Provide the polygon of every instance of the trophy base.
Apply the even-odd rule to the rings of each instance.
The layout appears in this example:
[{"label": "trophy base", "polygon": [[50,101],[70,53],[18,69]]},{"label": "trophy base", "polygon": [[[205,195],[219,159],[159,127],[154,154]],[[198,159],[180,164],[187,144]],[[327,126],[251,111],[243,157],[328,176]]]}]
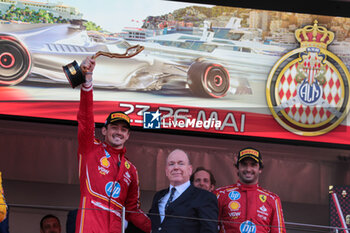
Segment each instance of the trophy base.
[{"label": "trophy base", "polygon": [[78,86],[86,81],[85,76],[80,68],[80,67],[76,61],[74,60],[73,62],[62,67],[68,81],[72,88],[74,88],[77,86]]}]

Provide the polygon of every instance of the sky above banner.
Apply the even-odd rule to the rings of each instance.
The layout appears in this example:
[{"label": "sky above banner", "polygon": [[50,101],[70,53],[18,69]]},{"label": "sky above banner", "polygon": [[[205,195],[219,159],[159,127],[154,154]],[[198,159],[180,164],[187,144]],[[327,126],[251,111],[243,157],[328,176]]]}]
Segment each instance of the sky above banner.
[{"label": "sky above banner", "polygon": [[[75,0],[59,0],[65,5],[75,7],[83,14],[83,19],[91,21],[111,32],[120,32],[125,26],[134,27],[141,27],[143,20],[148,16],[157,16],[166,14],[180,8],[196,5],[207,7],[211,7],[214,5],[201,4],[185,3],[168,1],[156,0],[141,1],[139,0],[101,0],[97,1]],[[48,2],[45,0],[38,0],[38,2]],[[51,4],[57,1],[51,0]]]}]

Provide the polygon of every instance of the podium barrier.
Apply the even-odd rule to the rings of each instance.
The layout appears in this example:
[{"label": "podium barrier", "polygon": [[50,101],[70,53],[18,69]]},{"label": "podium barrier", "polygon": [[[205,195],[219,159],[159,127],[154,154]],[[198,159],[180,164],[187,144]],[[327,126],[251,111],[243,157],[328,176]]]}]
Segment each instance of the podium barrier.
[{"label": "podium barrier", "polygon": [[[319,225],[307,224],[291,222],[285,222],[286,228],[287,233],[305,233],[316,232],[320,233],[324,232],[331,233],[337,233],[350,232],[350,229],[347,227],[329,226]],[[67,212],[78,208],[75,207],[61,206],[35,205],[15,204],[7,203],[8,206],[13,209],[15,208],[19,208],[42,209],[49,210],[62,211]],[[218,220],[198,218],[188,218],[184,216],[180,216],[166,215],[167,217],[180,218],[196,220],[205,221],[214,221],[219,223]],[[122,227],[121,232],[124,233],[125,231],[124,227],[125,213],[137,213],[132,211],[127,211],[124,207],[121,211],[122,221]],[[227,221],[233,224],[240,224],[239,222],[231,221]],[[109,210],[96,209],[103,211],[107,211]],[[145,214],[151,215],[149,212]],[[268,227],[274,227],[273,225]]]}]

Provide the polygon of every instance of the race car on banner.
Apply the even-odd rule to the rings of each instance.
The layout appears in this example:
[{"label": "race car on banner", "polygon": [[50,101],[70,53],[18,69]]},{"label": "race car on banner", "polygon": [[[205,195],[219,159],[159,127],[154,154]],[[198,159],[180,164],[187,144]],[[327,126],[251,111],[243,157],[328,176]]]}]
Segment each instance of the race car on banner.
[{"label": "race car on banner", "polygon": [[[71,24],[11,24],[7,25],[1,25],[0,42],[0,85],[16,85],[27,79],[28,80],[46,83],[68,83],[62,71],[62,67],[73,60],[81,61],[87,56],[91,56],[100,51],[112,53],[123,53],[132,46],[128,41],[120,38],[108,41],[95,35],[89,35],[83,26]],[[195,96],[219,98],[225,96],[229,91],[236,93],[238,88],[242,92],[250,93],[248,81],[232,82],[228,71],[223,65],[219,64],[212,58],[204,59],[195,51],[186,50],[180,55],[174,55],[175,50],[179,53],[180,49],[173,49],[154,43],[145,43],[145,51],[131,59],[110,59],[106,57],[100,57],[94,75],[95,87],[114,88],[126,90],[155,91],[159,90],[165,86],[179,88],[189,88]],[[156,56],[160,53],[173,55],[172,57]]]}]

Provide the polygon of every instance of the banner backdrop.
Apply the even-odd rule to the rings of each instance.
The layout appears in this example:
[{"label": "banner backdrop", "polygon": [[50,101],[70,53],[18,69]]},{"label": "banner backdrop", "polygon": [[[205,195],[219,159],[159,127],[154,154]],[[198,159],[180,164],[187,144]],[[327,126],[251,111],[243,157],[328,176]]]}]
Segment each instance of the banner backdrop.
[{"label": "banner backdrop", "polygon": [[127,48],[138,44],[146,48],[133,58],[122,59],[98,56],[94,73],[95,121],[102,123],[110,111],[124,110],[132,118],[132,125],[150,129],[172,129],[205,133],[264,137],[341,144],[350,144],[349,123],[349,86],[350,46],[349,37],[350,19],[346,18],[196,4],[155,0],[138,1],[132,0],[121,3],[111,3],[103,0],[98,3],[87,4],[82,1],[64,0],[58,3],[44,1],[35,3],[23,0],[18,0],[15,5],[5,2],[0,2],[0,114],[54,119],[75,120],[79,102],[79,87],[71,89],[62,67],[76,60],[79,64],[86,56],[92,56],[101,51],[112,54],[125,52]]}]

